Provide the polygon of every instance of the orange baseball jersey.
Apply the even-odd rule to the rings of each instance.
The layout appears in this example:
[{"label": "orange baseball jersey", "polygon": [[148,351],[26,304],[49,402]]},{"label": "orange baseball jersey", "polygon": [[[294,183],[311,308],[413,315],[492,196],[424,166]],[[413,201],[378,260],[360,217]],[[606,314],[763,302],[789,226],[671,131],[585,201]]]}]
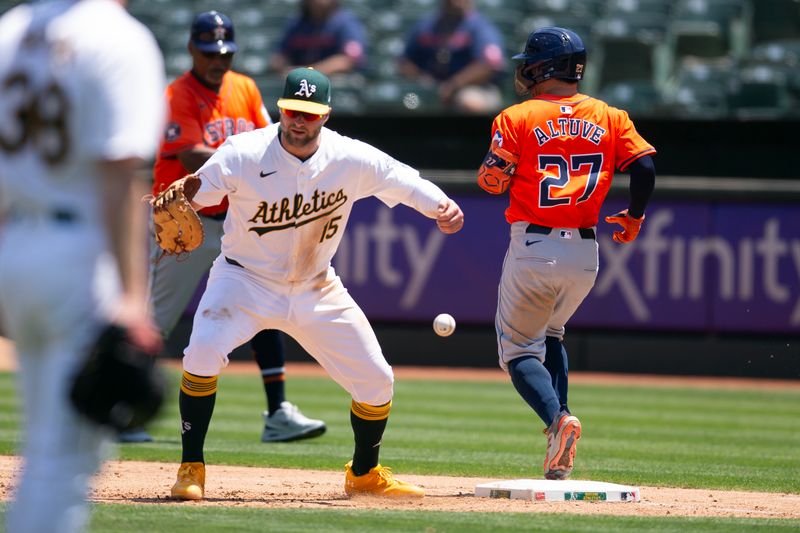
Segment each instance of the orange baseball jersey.
[{"label": "orange baseball jersey", "polygon": [[[188,173],[177,157],[178,153],[199,145],[218,148],[228,136],[264,127],[271,123],[259,91],[252,78],[229,70],[225,75],[218,94],[202,85],[190,72],[184,74],[169,85],[166,94],[169,110],[169,117],[155,162],[153,192],[155,196],[170,184]],[[227,208],[227,197],[219,205],[202,209],[201,213],[208,215],[223,213]]]},{"label": "orange baseball jersey", "polygon": [[637,158],[655,153],[655,149],[640,136],[625,111],[609,106],[604,102],[582,94],[567,97],[544,95],[507,108],[495,118],[492,129],[493,138],[504,149],[519,157],[516,171],[511,178],[509,188],[510,203],[505,213],[508,223],[524,221],[550,227],[587,228],[597,225],[601,206],[607,194],[616,170],[624,171]]}]

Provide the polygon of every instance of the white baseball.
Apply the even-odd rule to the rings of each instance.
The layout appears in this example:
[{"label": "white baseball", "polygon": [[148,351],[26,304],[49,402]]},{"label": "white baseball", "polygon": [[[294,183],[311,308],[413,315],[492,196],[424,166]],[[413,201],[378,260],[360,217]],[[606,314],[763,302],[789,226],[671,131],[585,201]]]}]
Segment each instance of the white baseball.
[{"label": "white baseball", "polygon": [[456,327],[456,323],[454,317],[446,313],[442,313],[435,317],[433,324],[433,328],[436,334],[443,337],[451,335],[454,331]]}]

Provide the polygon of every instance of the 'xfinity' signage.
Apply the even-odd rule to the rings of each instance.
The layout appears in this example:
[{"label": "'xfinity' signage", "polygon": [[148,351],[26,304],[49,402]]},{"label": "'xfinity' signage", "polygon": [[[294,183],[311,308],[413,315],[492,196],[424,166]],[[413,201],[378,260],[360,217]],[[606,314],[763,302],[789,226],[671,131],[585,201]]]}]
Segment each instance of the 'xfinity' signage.
[{"label": "'xfinity' signage", "polygon": [[335,269],[347,286],[363,286],[375,283],[384,288],[399,291],[399,309],[413,309],[419,304],[423,289],[430,283],[433,268],[440,257],[446,237],[433,223],[426,229],[416,227],[412,224],[395,222],[392,215],[402,209],[390,209],[383,206],[374,210],[374,222],[356,222],[352,219],[342,240],[334,261]]},{"label": "'xfinity' signage", "polygon": [[[790,205],[748,204],[719,205],[701,202],[652,202],[640,238],[628,245],[618,245],[609,238],[615,227],[601,221],[597,230],[600,247],[600,270],[595,287],[569,324],[591,327],[757,332],[762,331],[793,333],[800,331],[800,209]],[[371,320],[428,321],[441,312],[449,312],[462,322],[493,323],[496,300],[496,290],[508,238],[508,226],[502,218],[507,199],[488,196],[456,197],[465,213],[465,228],[458,234],[447,236],[438,231],[434,222],[403,206],[390,210],[375,199],[357,202],[333,266]],[[603,214],[610,214],[626,206],[619,202],[608,202]]]},{"label": "'xfinity' signage", "polygon": [[[717,206],[695,203],[655,204],[649,210],[643,233],[631,246],[617,246],[605,235],[600,236],[601,270],[593,293],[576,316],[574,322],[586,325],[619,325],[619,320],[608,315],[620,313],[626,321],[646,326],[714,330],[800,332],[800,210],[786,206],[764,205],[733,205]],[[622,299],[622,311],[608,309],[611,299]]]}]

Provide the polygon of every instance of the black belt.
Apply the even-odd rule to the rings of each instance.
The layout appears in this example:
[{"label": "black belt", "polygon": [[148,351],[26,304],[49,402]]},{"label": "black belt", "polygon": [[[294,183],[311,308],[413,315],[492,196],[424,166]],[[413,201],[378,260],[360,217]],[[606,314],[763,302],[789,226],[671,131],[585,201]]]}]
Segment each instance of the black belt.
[{"label": "black belt", "polygon": [[[553,228],[531,223],[526,227],[526,233],[549,235]],[[582,239],[590,239],[594,240],[596,236],[593,228],[578,228],[579,234]]]},{"label": "black belt", "polygon": [[200,213],[200,215],[206,218],[207,218],[220,221],[225,219],[226,217],[227,212],[221,212],[223,213],[212,214],[208,214]]},{"label": "black belt", "polygon": [[231,259],[226,256],[225,257],[226,262],[232,265],[242,268],[245,268],[239,262],[233,259]]}]

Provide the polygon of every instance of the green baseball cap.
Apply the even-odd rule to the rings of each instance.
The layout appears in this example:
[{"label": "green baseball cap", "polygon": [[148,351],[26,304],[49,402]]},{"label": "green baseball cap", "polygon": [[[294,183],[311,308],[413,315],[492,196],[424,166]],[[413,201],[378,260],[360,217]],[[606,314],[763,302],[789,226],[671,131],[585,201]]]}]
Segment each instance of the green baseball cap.
[{"label": "green baseball cap", "polygon": [[322,73],[311,68],[296,68],[288,73],[285,84],[283,95],[276,103],[279,108],[323,115],[330,111],[331,89],[329,78]]}]

